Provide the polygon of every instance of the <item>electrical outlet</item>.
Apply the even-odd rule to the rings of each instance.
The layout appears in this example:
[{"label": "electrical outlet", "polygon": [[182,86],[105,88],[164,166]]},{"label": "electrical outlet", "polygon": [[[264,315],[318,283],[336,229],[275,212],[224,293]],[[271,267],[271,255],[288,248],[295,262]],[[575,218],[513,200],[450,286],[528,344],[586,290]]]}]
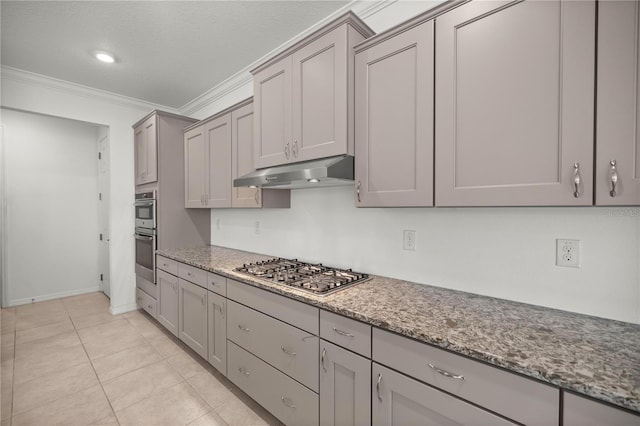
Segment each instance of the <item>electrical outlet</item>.
[{"label": "electrical outlet", "polygon": [[580,240],[564,239],[556,239],[556,265],[567,267],[580,268]]},{"label": "electrical outlet", "polygon": [[405,250],[409,250],[414,251],[416,247],[416,231],[414,230],[404,230],[403,233],[403,249]]},{"label": "electrical outlet", "polygon": [[254,233],[257,235],[261,234],[260,233],[260,221],[255,221]]}]

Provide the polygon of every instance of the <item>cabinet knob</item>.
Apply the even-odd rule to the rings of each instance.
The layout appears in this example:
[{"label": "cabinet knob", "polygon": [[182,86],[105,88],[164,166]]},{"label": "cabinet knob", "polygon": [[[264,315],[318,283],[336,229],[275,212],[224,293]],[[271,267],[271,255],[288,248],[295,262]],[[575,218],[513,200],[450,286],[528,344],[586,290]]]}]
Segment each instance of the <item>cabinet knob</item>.
[{"label": "cabinet knob", "polygon": [[579,171],[580,166],[578,162],[577,162],[575,163],[574,164],[574,176],[573,180],[574,188],[574,192],[573,194],[575,198],[579,198],[582,194],[580,192],[580,182],[581,184],[580,169]]},{"label": "cabinet knob", "polygon": [[610,192],[610,196],[612,197],[616,197],[617,193],[616,189],[618,182],[618,175],[617,170],[616,161],[617,160],[614,159],[610,160],[610,162],[611,170],[610,168],[611,180],[611,184],[612,188]]}]

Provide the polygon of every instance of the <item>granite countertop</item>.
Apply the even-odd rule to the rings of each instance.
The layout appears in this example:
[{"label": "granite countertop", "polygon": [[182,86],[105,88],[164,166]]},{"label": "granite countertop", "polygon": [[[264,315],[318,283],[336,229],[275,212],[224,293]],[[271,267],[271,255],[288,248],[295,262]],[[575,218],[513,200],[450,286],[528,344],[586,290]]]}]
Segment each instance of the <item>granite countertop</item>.
[{"label": "granite countertop", "polygon": [[579,393],[635,411],[640,412],[640,325],[594,317],[394,279],[374,276],[371,280],[345,290],[322,297],[241,274],[232,270],[244,263],[254,262],[274,257],[214,246],[192,249],[159,250],[158,254],[334,312],[421,341]]}]

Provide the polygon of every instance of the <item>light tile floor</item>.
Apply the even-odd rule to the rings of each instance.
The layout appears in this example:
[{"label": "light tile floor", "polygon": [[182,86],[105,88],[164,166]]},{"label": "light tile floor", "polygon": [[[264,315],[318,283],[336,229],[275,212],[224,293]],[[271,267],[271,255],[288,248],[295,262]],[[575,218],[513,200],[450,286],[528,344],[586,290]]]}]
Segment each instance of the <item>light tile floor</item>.
[{"label": "light tile floor", "polygon": [[1,310],[0,426],[19,425],[238,425],[280,425],[279,422],[145,313],[138,311],[114,316],[109,313],[109,300],[102,292],[14,307]]}]

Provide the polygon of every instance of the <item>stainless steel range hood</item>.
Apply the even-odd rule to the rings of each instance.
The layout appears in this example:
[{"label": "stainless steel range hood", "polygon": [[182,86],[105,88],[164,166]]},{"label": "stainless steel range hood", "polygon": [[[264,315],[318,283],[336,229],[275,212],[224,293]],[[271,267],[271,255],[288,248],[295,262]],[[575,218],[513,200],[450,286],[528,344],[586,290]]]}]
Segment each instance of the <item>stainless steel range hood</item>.
[{"label": "stainless steel range hood", "polygon": [[353,184],[354,176],[354,160],[352,156],[343,155],[316,160],[273,167],[259,170],[235,179],[233,183],[233,187],[242,187],[246,186],[267,188],[290,189],[344,185]]}]

